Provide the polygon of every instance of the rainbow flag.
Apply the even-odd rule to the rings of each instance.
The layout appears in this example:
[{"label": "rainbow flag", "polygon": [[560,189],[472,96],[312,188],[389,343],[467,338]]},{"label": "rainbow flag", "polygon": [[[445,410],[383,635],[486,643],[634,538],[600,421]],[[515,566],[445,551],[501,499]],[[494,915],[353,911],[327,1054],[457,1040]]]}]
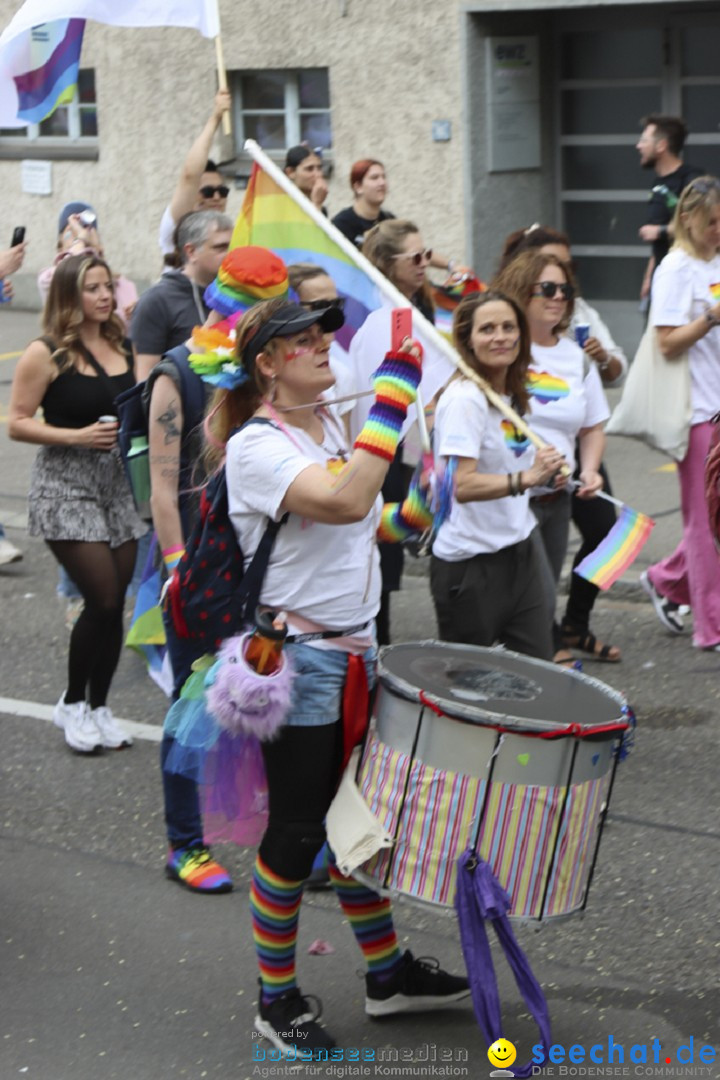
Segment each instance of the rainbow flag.
[{"label": "rainbow flag", "polygon": [[354,262],[271,177],[255,162],[231,241],[231,248],[253,245],[269,248],[282,258],[286,265],[303,262],[311,262],[322,267],[333,280],[340,295],[345,297],[345,324],[336,334],[336,342],[347,352],[353,336],[370,313],[381,306],[381,297],[377,287]]},{"label": "rainbow flag", "polygon": [[589,554],[575,569],[575,573],[594,584],[606,591],[624,572],[633,562],[645,544],[655,524],[653,519],[623,504],[620,515],[614,526],[594,551]]},{"label": "rainbow flag", "polygon": [[166,645],[166,638],[160,605],[161,580],[159,571],[156,566],[157,558],[157,539],[154,533],[136,597],[132,622],[125,641],[126,646],[133,649],[144,659],[150,676],[169,698],[172,694],[173,682],[170,660]]},{"label": "rainbow flag", "polygon": [[[348,354],[352,339],[371,313],[384,309],[388,314],[387,342],[377,356],[377,364],[390,347],[389,312],[394,305],[356,260],[361,257],[348,253],[331,235],[336,234],[342,243],[343,238],[329,222],[324,229],[303,209],[304,196],[293,187],[291,196],[270,176],[271,162],[266,170],[256,159],[231,241],[231,248],[253,245],[269,248],[284,260],[286,265],[302,262],[320,265],[334,282],[340,296],[345,298],[345,325],[334,335],[340,356],[362,384],[356,389],[364,389],[365,372],[358,371]],[[455,368],[423,329],[428,325],[417,309],[413,309],[413,337],[422,344],[424,351],[421,391],[426,402],[447,382]]]}]

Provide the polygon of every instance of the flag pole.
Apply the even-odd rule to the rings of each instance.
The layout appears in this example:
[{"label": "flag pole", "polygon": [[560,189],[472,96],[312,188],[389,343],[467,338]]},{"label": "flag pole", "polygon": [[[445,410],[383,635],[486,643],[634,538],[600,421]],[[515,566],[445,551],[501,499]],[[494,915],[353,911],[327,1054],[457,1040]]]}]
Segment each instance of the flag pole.
[{"label": "flag pole", "polygon": [[[227,75],[224,60],[222,41],[220,31],[220,21],[218,0],[206,0],[208,11],[218,29],[217,34],[214,38],[218,84],[220,90],[228,91]],[[222,128],[224,136],[230,136],[232,131],[230,112],[225,111],[222,116]]]},{"label": "flag pole", "polygon": [[[332,224],[266,154],[254,140],[247,139],[243,148],[284,192],[290,196],[313,221],[366,275],[396,307],[411,307],[406,297],[341,233]],[[441,353],[466,377],[472,381],[480,388],[487,398],[536,448],[540,449],[547,445],[528,425],[524,419],[464,360],[452,346],[422,314],[418,309],[413,308],[413,321],[418,323],[424,334]],[[569,474],[570,470],[564,467],[563,472]]]}]

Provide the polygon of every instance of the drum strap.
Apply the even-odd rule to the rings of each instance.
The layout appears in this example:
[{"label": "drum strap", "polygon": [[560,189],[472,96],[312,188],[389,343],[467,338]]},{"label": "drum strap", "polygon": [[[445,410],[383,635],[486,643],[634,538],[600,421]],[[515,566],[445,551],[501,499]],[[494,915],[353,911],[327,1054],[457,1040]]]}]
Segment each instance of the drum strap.
[{"label": "drum strap", "polygon": [[[486,929],[485,919],[490,919],[529,1012],[537,1024],[546,1054],[552,1044],[549,1013],[544,993],[514,935],[507,913],[510,906],[510,899],[497,880],[488,864],[470,849],[459,857],[455,906],[458,916],[462,949],[469,978],[475,1015],[489,1047],[504,1034],[496,975]],[[514,1077],[530,1077],[539,1063],[533,1060],[526,1065],[513,1067]]]}]

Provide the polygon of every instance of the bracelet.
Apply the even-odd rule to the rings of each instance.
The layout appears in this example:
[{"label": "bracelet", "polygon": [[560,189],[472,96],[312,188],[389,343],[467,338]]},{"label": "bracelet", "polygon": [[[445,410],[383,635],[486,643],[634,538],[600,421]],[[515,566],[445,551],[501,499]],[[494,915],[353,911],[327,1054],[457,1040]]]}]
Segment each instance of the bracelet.
[{"label": "bracelet", "polygon": [[706,310],[704,314],[709,328],[712,328],[720,325],[720,321],[716,317],[711,314],[709,310]]},{"label": "bracelet", "polygon": [[448,259],[447,270],[448,274],[452,275],[457,265],[457,261],[453,259]]},{"label": "bracelet", "polygon": [[523,495],[525,491],[522,480],[522,473],[519,471],[517,474],[517,495]]},{"label": "bracelet", "polygon": [[508,488],[507,495],[508,497],[514,495],[513,484],[513,478],[511,473],[507,473]]}]

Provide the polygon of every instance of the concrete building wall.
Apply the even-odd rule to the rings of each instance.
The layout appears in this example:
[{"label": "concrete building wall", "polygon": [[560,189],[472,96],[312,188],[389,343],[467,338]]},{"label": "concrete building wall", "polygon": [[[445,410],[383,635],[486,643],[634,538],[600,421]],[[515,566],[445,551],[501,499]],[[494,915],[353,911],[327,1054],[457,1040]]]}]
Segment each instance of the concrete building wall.
[{"label": "concrete building wall", "polygon": [[[358,157],[374,156],[386,163],[391,187],[386,206],[399,216],[415,218],[427,244],[457,258],[470,255],[465,233],[459,8],[453,1],[443,10],[432,0],[266,0],[261,4],[219,0],[227,71],[266,68],[329,67],[334,161],[328,205],[331,214],[350,203],[349,167]],[[69,199],[88,199],[97,210],[106,252],[112,266],[142,284],[154,279],[161,265],[156,240],[159,218],[170,197],[184,155],[209,114],[216,83],[214,45],[196,33],[179,29],[123,30],[90,23],[87,28],[82,64],[96,70],[99,132],[98,161],[53,161],[53,195],[40,197],[21,193],[20,160],[6,160],[0,147],[0,236],[10,237],[14,224],[26,224],[30,246],[23,272],[15,277],[18,301],[35,301],[34,275],[54,257],[58,211]],[[430,125],[434,119],[451,120],[453,136],[449,142],[432,142]],[[0,26],[6,25],[19,4],[17,0],[0,0]],[[214,152],[223,160],[234,156],[233,141],[220,137]],[[232,190],[227,208],[234,217],[242,201],[242,191]]]}]

